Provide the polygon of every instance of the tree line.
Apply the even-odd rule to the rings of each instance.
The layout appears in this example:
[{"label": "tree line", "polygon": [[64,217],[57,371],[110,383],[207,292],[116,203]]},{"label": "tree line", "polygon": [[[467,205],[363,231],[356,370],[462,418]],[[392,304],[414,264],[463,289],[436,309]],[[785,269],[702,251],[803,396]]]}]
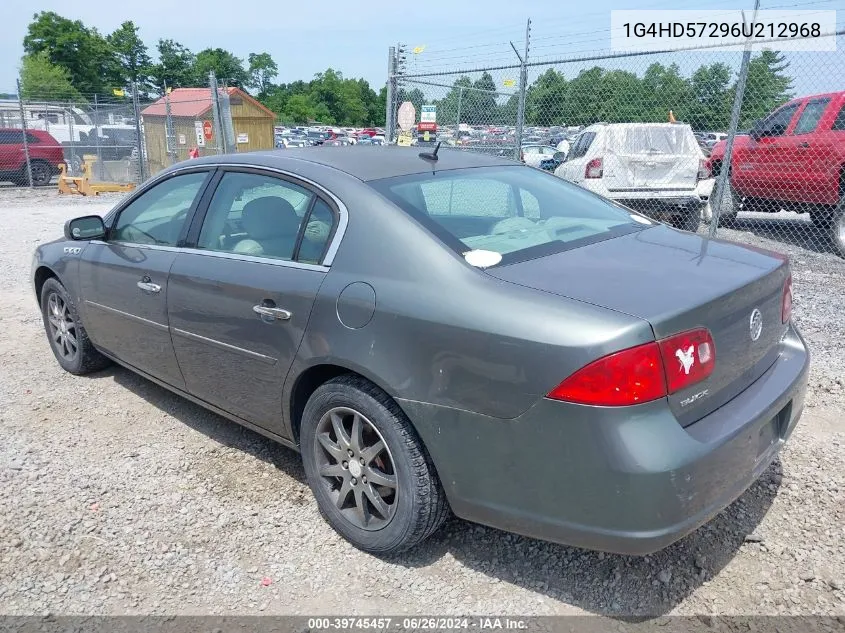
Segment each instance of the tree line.
[{"label": "tree line", "polygon": [[[580,126],[598,122],[665,122],[671,110],[676,120],[689,123],[696,130],[727,130],[736,89],[736,75],[728,65],[721,63],[702,65],[688,77],[683,77],[677,64],[651,63],[641,77],[630,71],[604,69],[598,66],[583,70],[569,80],[555,68],[549,68],[529,85],[526,95],[525,123],[544,127],[557,125]],[[434,101],[438,107],[437,116],[439,124],[455,124],[460,113],[460,122],[472,125],[514,125],[517,117],[518,95],[501,96],[490,73],[484,72],[474,82],[469,76],[459,76],[444,97]],[[742,106],[740,126],[745,128],[791,98],[792,79],[786,74],[788,64],[780,53],[764,51],[751,59]],[[400,100],[411,100],[417,108],[426,100],[420,88],[405,89],[400,92]]]},{"label": "tree line", "polygon": [[[276,114],[280,121],[299,124],[313,121],[341,125],[384,125],[387,87],[376,92],[365,79],[343,77],[342,73],[330,68],[307,81],[275,83],[279,67],[268,52],[250,53],[245,60],[222,48],[207,48],[195,53],[173,39],[159,39],[155,46],[155,61],[133,21],[125,21],[112,33],[104,34],[78,20],[67,19],[51,11],[36,12],[24,38],[24,55],[21,67],[21,90],[23,98],[36,99],[87,101],[95,94],[107,99],[136,89],[145,99],[157,97],[167,88],[207,86],[211,70],[222,83],[247,90]],[[641,77],[633,72],[592,67],[568,79],[560,71],[549,67],[527,89],[525,119],[528,126],[585,125],[598,121],[615,122],[665,121],[671,109],[677,120],[687,122],[697,129],[726,130],[736,89],[735,71],[723,63],[704,65],[685,78],[677,65],[652,63]],[[461,123],[513,125],[517,118],[518,95],[501,95],[492,76],[486,71],[474,80],[467,76],[458,77],[442,99],[433,99],[410,82],[399,90],[399,102],[410,100],[419,110],[422,103],[436,103],[439,124],[454,124],[460,114]],[[751,59],[740,125],[745,127],[791,97],[792,80],[786,73],[788,65],[781,54],[765,50]]]},{"label": "tree line", "polygon": [[213,71],[221,83],[246,90],[276,113],[282,122],[303,123],[316,120],[328,124],[359,125],[385,124],[385,88],[377,94],[364,79],[348,79],[332,68],[318,74],[310,81],[296,81],[289,84],[273,83],[278,74],[278,66],[270,54],[263,52],[250,53],[245,60],[222,48],[208,48],[195,53],[173,39],[159,39],[155,45],[156,61],[139,33],[139,28],[131,21],[125,21],[113,33],[103,34],[79,20],[72,20],[51,11],[35,13],[24,38],[24,55],[21,66],[21,93],[25,99],[89,101],[96,95],[101,99],[117,100],[135,89],[144,101],[164,94],[166,88],[209,86],[209,72]]}]

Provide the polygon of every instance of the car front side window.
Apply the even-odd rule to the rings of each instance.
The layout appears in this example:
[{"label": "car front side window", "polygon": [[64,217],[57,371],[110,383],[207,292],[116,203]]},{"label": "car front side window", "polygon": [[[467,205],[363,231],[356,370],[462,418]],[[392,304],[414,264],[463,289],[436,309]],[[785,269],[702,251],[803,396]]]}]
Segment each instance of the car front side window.
[{"label": "car front side window", "polygon": [[145,244],[176,246],[185,227],[191,210],[210,172],[202,171],[178,175],[167,179],[141,194],[120,211],[109,237],[111,241]]}]

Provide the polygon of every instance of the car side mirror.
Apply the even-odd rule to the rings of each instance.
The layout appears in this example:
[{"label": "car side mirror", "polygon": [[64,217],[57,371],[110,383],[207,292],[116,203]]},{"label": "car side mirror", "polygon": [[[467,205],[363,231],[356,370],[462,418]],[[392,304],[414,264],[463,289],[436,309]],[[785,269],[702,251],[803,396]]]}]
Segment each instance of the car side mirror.
[{"label": "car side mirror", "polygon": [[64,234],[66,239],[71,240],[82,240],[103,239],[106,234],[106,229],[102,217],[97,215],[90,215],[76,218],[66,221],[64,228]]},{"label": "car side mirror", "polygon": [[566,159],[567,153],[565,152],[555,152],[553,156],[554,160],[561,163],[565,161]]}]

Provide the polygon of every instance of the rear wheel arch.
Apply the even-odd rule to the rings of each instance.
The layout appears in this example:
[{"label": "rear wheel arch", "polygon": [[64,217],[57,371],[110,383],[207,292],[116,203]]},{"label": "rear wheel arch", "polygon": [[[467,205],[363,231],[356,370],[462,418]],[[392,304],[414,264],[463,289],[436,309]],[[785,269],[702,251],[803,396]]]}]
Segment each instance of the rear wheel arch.
[{"label": "rear wheel arch", "polygon": [[352,377],[357,377],[370,383],[390,397],[389,391],[375,379],[347,366],[333,363],[321,363],[307,368],[300,373],[293,384],[288,401],[289,407],[289,418],[294,441],[298,446],[300,439],[300,432],[302,417],[306,404],[313,393],[321,386],[332,379],[345,375]]}]

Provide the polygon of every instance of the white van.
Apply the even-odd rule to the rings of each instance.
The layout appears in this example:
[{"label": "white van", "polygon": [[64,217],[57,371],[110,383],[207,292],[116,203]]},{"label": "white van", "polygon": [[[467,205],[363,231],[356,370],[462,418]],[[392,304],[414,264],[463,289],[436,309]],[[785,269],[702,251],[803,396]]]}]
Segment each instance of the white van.
[{"label": "white van", "polygon": [[699,225],[702,211],[707,201],[702,195],[701,181],[709,179],[704,156],[689,125],[676,123],[624,123],[608,124],[600,123],[589,126],[578,136],[565,160],[555,171],[555,175],[652,217],[688,231],[695,231]]}]

